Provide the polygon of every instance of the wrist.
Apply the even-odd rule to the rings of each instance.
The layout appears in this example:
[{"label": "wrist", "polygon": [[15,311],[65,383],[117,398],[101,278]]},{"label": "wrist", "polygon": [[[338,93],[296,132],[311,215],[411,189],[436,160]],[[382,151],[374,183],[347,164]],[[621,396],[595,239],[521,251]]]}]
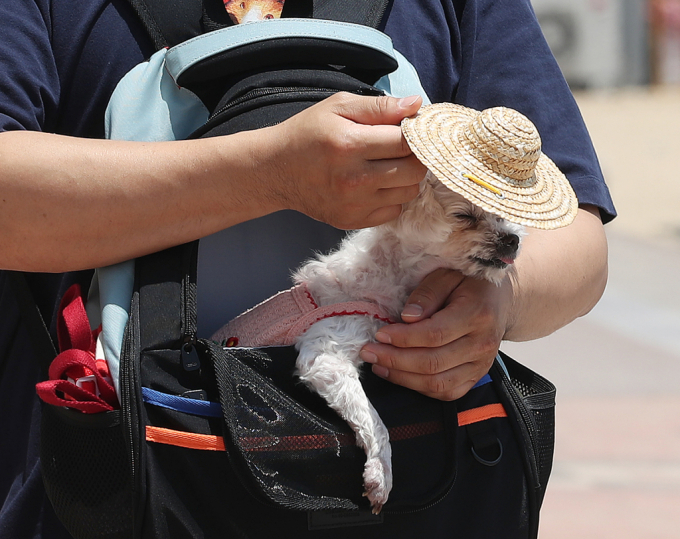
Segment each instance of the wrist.
[{"label": "wrist", "polygon": [[255,131],[247,131],[225,136],[203,139],[200,143],[208,144],[207,160],[204,170],[211,193],[208,197],[207,204],[216,203],[219,207],[218,212],[225,221],[223,228],[288,208],[285,190],[282,186],[282,168],[275,157],[276,149],[272,147],[274,137],[269,136],[268,128]]},{"label": "wrist", "polygon": [[236,135],[241,138],[240,147],[246,149],[241,164],[244,168],[243,173],[251,180],[244,184],[259,206],[266,214],[288,209],[298,209],[296,205],[300,198],[299,194],[290,180],[294,175],[291,171],[293,158],[290,149],[286,146],[289,139],[283,124],[251,131],[242,132]]},{"label": "wrist", "polygon": [[517,277],[517,269],[513,266],[508,273],[505,278],[499,286],[505,313],[505,329],[503,335],[502,340],[511,340],[515,330],[521,309],[521,305],[519,289],[519,280]]}]

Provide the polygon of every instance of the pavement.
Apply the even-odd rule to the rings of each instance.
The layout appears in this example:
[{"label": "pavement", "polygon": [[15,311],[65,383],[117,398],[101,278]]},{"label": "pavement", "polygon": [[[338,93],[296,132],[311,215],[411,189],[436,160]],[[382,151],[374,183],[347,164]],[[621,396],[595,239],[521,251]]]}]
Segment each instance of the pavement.
[{"label": "pavement", "polygon": [[503,343],[502,350],[549,378],[557,386],[556,445],[554,467],[541,515],[540,538],[545,539],[680,539],[680,173],[676,165],[680,154],[680,87],[626,89],[575,94],[589,129],[620,217],[606,227],[609,245],[610,278],[603,298],[590,313],[546,338],[526,343]]}]

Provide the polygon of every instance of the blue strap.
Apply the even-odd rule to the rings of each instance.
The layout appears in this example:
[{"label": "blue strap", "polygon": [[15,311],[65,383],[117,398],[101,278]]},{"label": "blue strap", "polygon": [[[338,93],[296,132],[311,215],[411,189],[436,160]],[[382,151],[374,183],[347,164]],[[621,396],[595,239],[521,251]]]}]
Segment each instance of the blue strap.
[{"label": "blue strap", "polygon": [[492,380],[489,374],[487,374],[479,380],[471,389],[474,389],[484,385],[490,383]]},{"label": "blue strap", "polygon": [[[206,417],[213,417],[218,418],[222,417],[222,411],[220,403],[187,398],[164,393],[144,387],[142,387],[142,395],[144,402],[153,405],[162,407],[184,413]],[[474,385],[472,389],[482,386],[491,382],[492,380],[489,374],[483,377]]]},{"label": "blue strap", "polygon": [[222,411],[220,403],[187,398],[164,393],[144,387],[142,387],[142,394],[144,402],[184,413],[206,417],[222,417]]},{"label": "blue strap", "polygon": [[[478,381],[472,388],[473,389],[481,386],[491,382],[492,380],[489,374],[487,374]],[[508,377],[510,379],[510,375],[506,366],[501,358],[500,354],[497,354],[496,359],[500,366]]]}]

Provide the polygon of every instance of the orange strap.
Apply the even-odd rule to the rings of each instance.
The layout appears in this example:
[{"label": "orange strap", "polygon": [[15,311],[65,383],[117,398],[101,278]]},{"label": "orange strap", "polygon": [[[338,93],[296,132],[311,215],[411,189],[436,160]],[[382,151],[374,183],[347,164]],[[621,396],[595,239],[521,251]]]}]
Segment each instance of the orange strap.
[{"label": "orange strap", "polygon": [[192,449],[219,451],[225,451],[224,441],[221,436],[205,435],[187,432],[183,432],[159,427],[146,426],[146,440],[153,442],[177,446]]},{"label": "orange strap", "polygon": [[[178,431],[159,427],[146,426],[146,441],[178,446],[191,449],[221,451],[225,451],[224,441],[221,436],[207,435]],[[502,404],[491,404],[457,413],[459,426],[463,426],[493,418],[508,417]],[[407,431],[410,426],[390,430],[390,437],[393,441],[413,437],[413,432],[409,435]],[[435,432],[443,427],[440,423],[425,424],[428,428],[425,433]],[[422,431],[414,435],[423,435]]]},{"label": "orange strap", "polygon": [[458,422],[459,426],[463,426],[493,418],[507,417],[507,413],[501,403],[495,403],[464,411],[458,413]]}]

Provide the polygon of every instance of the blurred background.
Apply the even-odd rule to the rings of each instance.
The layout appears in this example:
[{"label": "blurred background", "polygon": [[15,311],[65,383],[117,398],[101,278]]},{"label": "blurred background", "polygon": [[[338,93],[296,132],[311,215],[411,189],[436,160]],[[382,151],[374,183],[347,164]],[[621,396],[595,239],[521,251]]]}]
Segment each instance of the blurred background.
[{"label": "blurred background", "polygon": [[610,279],[603,299],[591,313],[547,338],[527,343],[504,343],[501,349],[550,379],[558,387],[555,463],[542,513],[540,533],[541,539],[658,539],[680,539],[680,171],[680,0],[532,0],[539,22],[582,110],[620,217],[606,227],[610,251]]}]

